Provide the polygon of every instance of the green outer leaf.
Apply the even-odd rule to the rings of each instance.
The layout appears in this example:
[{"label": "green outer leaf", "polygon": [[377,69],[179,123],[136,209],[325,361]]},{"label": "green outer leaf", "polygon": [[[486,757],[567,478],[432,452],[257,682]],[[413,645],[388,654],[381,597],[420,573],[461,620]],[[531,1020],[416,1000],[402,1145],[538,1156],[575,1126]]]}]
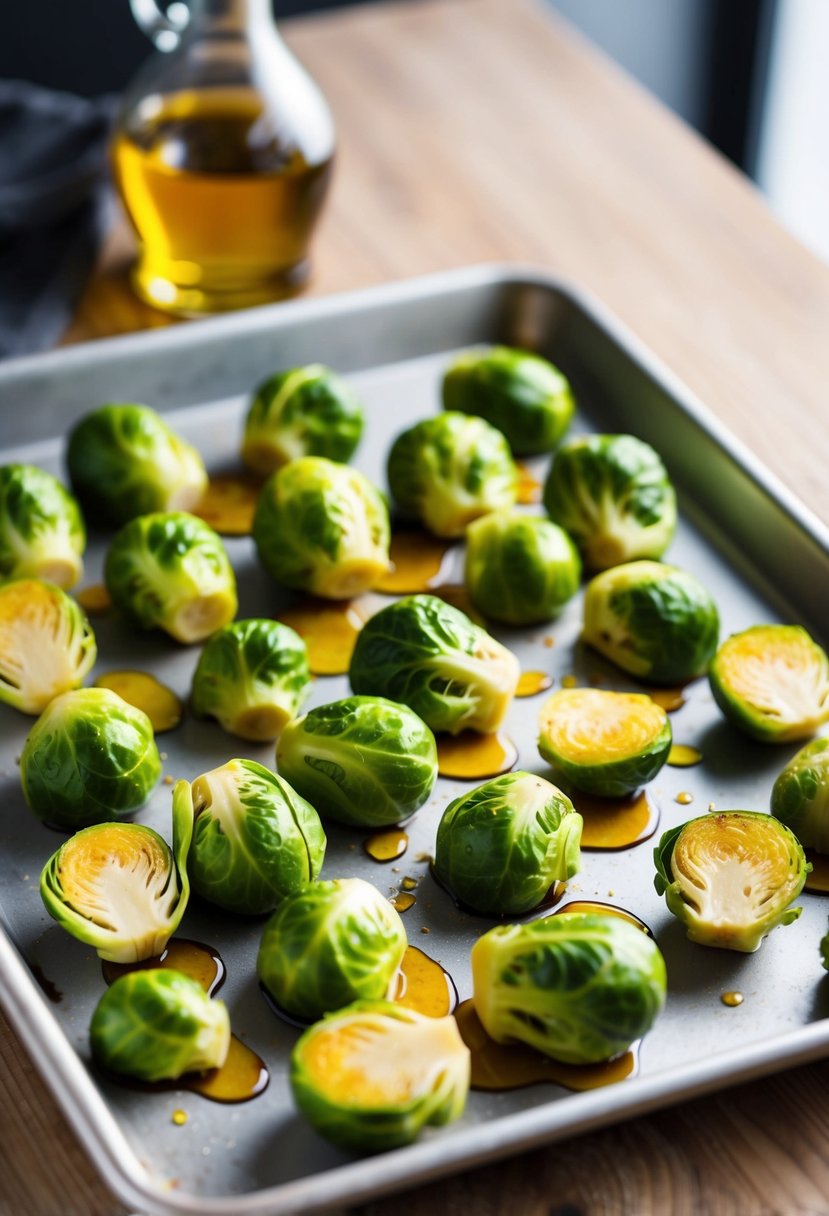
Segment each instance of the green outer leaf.
[{"label": "green outer leaf", "polygon": [[539,776],[518,771],[495,778],[452,801],[444,812],[437,830],[434,863],[435,875],[454,897],[480,914],[496,916],[524,914],[538,905],[555,881],[569,879],[580,869],[580,843],[583,820],[565,794]]},{"label": "green outer leaf", "polygon": [[364,422],[362,404],[348,384],[328,368],[317,364],[283,371],[265,380],[256,390],[246,418],[242,451],[242,459],[258,472],[271,472],[291,460],[309,455],[322,457],[339,462],[349,462],[361,438]]},{"label": "green outer leaf", "polygon": [[437,751],[434,737],[428,726],[408,707],[379,697],[354,697],[316,708],[285,727],[277,746],[277,766],[295,788],[325,816],[344,824],[368,828],[395,825],[416,812],[430,796],[437,776]]},{"label": "green outer leaf", "polygon": [[64,589],[74,586],[83,573],[82,556],[86,546],[86,530],[78,504],[56,478],[38,467],[24,464],[10,464],[0,467],[0,578],[45,577],[55,580],[54,568],[56,563],[66,567],[66,576],[60,583]]},{"label": "green outer leaf", "polygon": [[540,623],[554,617],[579,590],[581,575],[581,560],[573,543],[564,531],[549,520],[530,516],[514,511],[506,510],[491,513],[472,523],[467,530],[465,581],[473,605],[490,619],[516,626]]},{"label": "green outer leaf", "polygon": [[819,738],[810,742],[793,757],[777,777],[772,790],[770,808],[773,815],[793,831],[804,848],[811,848],[820,853],[829,853],[829,738]]}]

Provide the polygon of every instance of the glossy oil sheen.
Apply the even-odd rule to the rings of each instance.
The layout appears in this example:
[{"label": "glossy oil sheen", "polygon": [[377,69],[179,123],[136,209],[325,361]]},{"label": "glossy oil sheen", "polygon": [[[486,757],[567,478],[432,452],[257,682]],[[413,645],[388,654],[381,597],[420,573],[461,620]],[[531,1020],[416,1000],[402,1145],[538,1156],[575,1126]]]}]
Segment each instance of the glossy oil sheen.
[{"label": "glossy oil sheen", "polygon": [[149,673],[136,670],[121,670],[102,673],[95,681],[95,686],[111,690],[128,703],[146,714],[156,734],[171,730],[180,724],[184,712],[182,702],[171,689]]},{"label": "glossy oil sheen", "polygon": [[590,850],[618,850],[632,847],[650,838],[656,831],[660,817],[659,807],[648,792],[644,791],[634,795],[618,799],[597,797],[578,793],[573,793],[572,800],[575,807],[583,816],[582,848]]},{"label": "glossy oil sheen", "polygon": [[225,536],[245,536],[251,534],[256,504],[263,484],[262,479],[249,472],[241,472],[233,474],[220,474],[210,477],[204,496],[191,512],[202,519],[219,534]]},{"label": "glossy oil sheen", "polygon": [[358,634],[364,623],[364,618],[352,601],[334,602],[308,598],[294,608],[281,612],[278,619],[295,630],[307,644],[309,667],[312,674],[322,676],[347,674]]},{"label": "glossy oil sheen", "polygon": [[544,672],[531,670],[521,672],[515,694],[516,698],[532,697],[551,688],[554,682],[552,676]]},{"label": "glossy oil sheen", "polygon": [[465,780],[488,779],[508,772],[517,764],[518,750],[510,738],[503,731],[488,735],[466,730],[457,736],[442,735],[437,737],[438,773],[444,777]]},{"label": "glossy oil sheen", "polygon": [[188,939],[172,938],[163,952],[158,956],[136,962],[122,964],[103,960],[102,971],[105,982],[111,984],[122,975],[133,971],[150,970],[161,968],[179,971],[198,983],[210,997],[214,996],[225,982],[226,970],[222,957],[213,947]]},{"label": "glossy oil sheen", "polygon": [[458,1000],[457,990],[451,976],[442,965],[417,947],[408,946],[404,954],[398,978],[398,988],[394,998],[395,1002],[427,1016],[440,1017],[448,1015],[455,1010]]},{"label": "glossy oil sheen", "polygon": [[698,749],[691,746],[679,744],[674,744],[670,749],[667,760],[667,764],[672,767],[691,767],[700,763],[703,758],[702,752]]},{"label": "glossy oil sheen", "polygon": [[373,590],[385,594],[411,594],[427,592],[436,586],[444,570],[451,547],[451,542],[434,537],[423,531],[401,531],[392,534],[389,554],[391,566],[375,585]]},{"label": "glossy oil sheen", "polygon": [[391,828],[376,833],[366,839],[363,843],[364,849],[368,856],[378,863],[387,863],[398,859],[404,855],[408,847],[409,839],[406,832],[398,828]]}]

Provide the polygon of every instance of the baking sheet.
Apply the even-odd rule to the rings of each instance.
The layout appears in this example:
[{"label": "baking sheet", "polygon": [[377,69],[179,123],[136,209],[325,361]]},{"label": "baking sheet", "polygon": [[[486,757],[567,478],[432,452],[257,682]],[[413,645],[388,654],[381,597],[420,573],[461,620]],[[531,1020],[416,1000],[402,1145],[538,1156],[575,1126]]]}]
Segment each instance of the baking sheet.
[{"label": "baking sheet", "polygon": [[[0,950],[0,998],[107,1178],[124,1200],[151,1212],[289,1212],[354,1200],[633,1113],[827,1052],[829,996],[818,952],[829,900],[804,893],[802,919],[770,936],[756,955],[742,956],[693,946],[653,890],[652,840],[620,853],[585,853],[582,871],[569,885],[568,896],[613,902],[641,916],[653,931],[669,966],[669,1005],[642,1045],[640,1075],[619,1085],[578,1096],[548,1085],[502,1094],[472,1093],[465,1116],[450,1128],[428,1131],[417,1145],[362,1162],[324,1144],[292,1109],[285,1066],[296,1032],[273,1016],[258,991],[253,963],[263,922],[231,917],[192,902],[179,933],[217,946],[229,967],[224,991],[234,1028],[272,1067],[270,1089],[250,1104],[225,1108],[188,1093],[139,1094],[86,1073],[88,1019],[103,988],[97,956],[51,923],[36,892],[39,869],[61,839],[36,821],[24,805],[15,761],[32,720],[0,706],[0,907],[13,943],[64,995],[49,1007],[5,945]],[[760,621],[791,620],[814,626],[829,589],[829,552],[824,531],[609,317],[550,280],[498,269],[457,274],[341,298],[266,309],[163,333],[112,341],[0,367],[1,461],[29,460],[60,474],[64,433],[74,419],[104,400],[140,400],[169,412],[169,423],[199,446],[211,471],[233,463],[249,388],[279,366],[317,359],[344,370],[366,404],[368,427],[355,463],[381,484],[388,443],[400,429],[438,408],[440,375],[453,350],[475,342],[502,341],[533,346],[554,358],[572,377],[582,406],[575,430],[629,430],[656,444],[680,490],[682,522],[667,559],[698,574],[720,606],[723,636]],[[705,762],[695,769],[664,769],[651,786],[663,813],[659,832],[709,808],[766,809],[772,780],[797,746],[767,747],[742,739],[723,723],[704,682],[697,682],[672,720],[675,741],[701,747]],[[396,872],[362,855],[363,833],[330,826],[324,878],[360,874],[390,895],[405,875],[419,879],[416,906],[403,915],[410,942],[444,963],[463,998],[471,994],[468,948],[491,921],[459,912],[414,858],[432,851],[440,810],[468,784],[443,780],[408,829],[411,843]],[[581,596],[551,626],[529,631],[495,631],[530,669],[613,687],[634,687],[578,644]],[[124,665],[153,671],[185,698],[199,648],[180,648],[161,635],[133,633],[114,616],[93,619],[100,652],[95,673]],[[237,755],[272,763],[274,750],[237,741],[214,725],[187,718],[179,730],[160,737],[167,775],[190,778]],[[257,566],[250,538],[226,541],[239,580],[240,617],[275,614],[288,601]],[[514,702],[506,726],[520,749],[519,767],[547,772],[535,749],[536,717],[544,696]],[[170,837],[170,788],[161,784],[140,818]],[[317,679],[308,706],[348,694],[341,677]],[[98,582],[106,537],[97,537],[89,550],[85,583]],[[739,1009],[723,1007],[719,995],[732,988],[746,994]],[[183,1128],[170,1123],[176,1108],[189,1112]],[[681,790],[694,796],[690,806],[675,803]],[[810,580],[794,576],[809,561]]]}]

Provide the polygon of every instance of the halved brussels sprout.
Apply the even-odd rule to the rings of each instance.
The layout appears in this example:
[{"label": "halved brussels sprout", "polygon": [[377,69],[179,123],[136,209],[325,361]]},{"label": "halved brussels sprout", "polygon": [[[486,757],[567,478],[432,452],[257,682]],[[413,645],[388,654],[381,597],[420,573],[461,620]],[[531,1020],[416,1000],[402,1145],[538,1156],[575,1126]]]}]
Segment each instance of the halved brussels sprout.
[{"label": "halved brussels sprout", "polygon": [[488,733],[498,729],[514,695],[520,672],[516,657],[460,611],[433,595],[415,595],[396,601],[369,619],[357,637],[349,672],[353,692],[386,697],[411,707],[433,731],[446,731],[454,735],[468,728]]},{"label": "halved brussels sprout", "polygon": [[83,573],[83,555],[86,544],[86,533],[83,519],[76,501],[52,475],[35,466],[23,464],[0,466],[0,578],[36,577],[49,581],[63,589],[69,589],[79,581]]},{"label": "halved brussels sprout", "polygon": [[426,419],[400,434],[395,441],[388,456],[387,475],[392,496],[403,512],[420,520],[429,531],[440,537],[461,537],[471,521],[492,511],[514,506],[517,495],[517,471],[507,441],[501,433],[482,419],[455,412],[448,412],[436,417]]},{"label": "halved brussels sprout", "polygon": [[188,510],[196,505],[206,489],[207,477],[202,460],[196,449],[176,435],[158,413],[149,407],[133,404],[107,404],[83,417],[70,432],[67,459],[72,488],[94,520],[120,524],[150,512]]},{"label": "halved brussels sprout", "polygon": [[544,487],[544,504],[551,517],[574,538],[589,569],[601,570],[639,558],[659,558],[665,552],[674,534],[677,516],[675,492],[660,458],[650,446],[630,435],[585,435],[569,441],[558,450]]},{"label": "halved brussels sprout", "polygon": [[435,875],[457,900],[485,916],[519,915],[538,906],[555,881],[570,879],[580,868],[580,843],[583,820],[570,801],[558,788],[535,774],[519,771],[497,777],[450,802],[443,814],[437,832],[434,861]]},{"label": "halved brussels sprout", "polygon": [[28,734],[20,759],[20,774],[26,801],[39,820],[73,831],[84,826],[128,816],[145,804],[161,775],[161,762],[149,717],[107,688],[87,688],[67,692],[52,700]]},{"label": "halved brussels sprout", "polygon": [[178,1078],[186,1073],[203,1071],[221,1066],[226,1060],[230,1043],[230,1023],[227,1008],[222,1001],[211,999],[199,984],[184,974],[171,969],[147,969],[127,973],[115,980],[101,998],[93,1014],[90,1027],[90,1044],[93,1057],[99,1066],[112,1072],[150,1082]]},{"label": "halved brussels sprout", "polygon": [[27,714],[40,714],[56,696],[79,686],[94,664],[97,654],[95,638],[86,616],[78,604],[56,585],[33,579],[19,579],[0,585],[0,700]]},{"label": "halved brussels sprout", "polygon": [[712,596],[692,574],[675,567],[652,561],[638,561],[617,566],[594,577],[587,586],[584,604],[583,639],[624,671],[657,684],[681,683],[702,674],[716,650],[719,630],[719,615]]},{"label": "halved brussels sprout", "polygon": [[375,828],[396,824],[412,815],[429,797],[437,776],[437,751],[434,737],[428,726],[408,707],[382,698],[355,696],[313,709],[287,726],[280,737],[276,754],[278,770],[326,817],[347,825]]},{"label": "halved brussels sprout", "polygon": [[251,619],[231,623],[213,635],[208,641],[198,661],[192,683],[192,709],[198,716],[215,718],[227,732],[255,742],[275,740],[286,723],[296,715],[310,685],[307,645],[293,629],[272,619]]},{"label": "halved brussels sprout", "polygon": [[771,813],[792,831],[804,847],[829,855],[829,738],[818,738],[807,744],[788,763],[776,779],[771,793]]},{"label": "halved brussels sprout", "polygon": [[187,644],[203,640],[233,619],[237,609],[236,582],[221,538],[204,521],[184,512],[146,514],[128,523],[114,538],[107,553],[105,568],[106,584],[115,605],[144,629],[161,628],[178,641]]},{"label": "halved brussels sprout", "polygon": [[504,434],[514,455],[530,455],[551,452],[569,427],[576,406],[568,380],[551,362],[537,355],[515,348],[497,346],[483,351],[470,351],[457,358],[446,371],[442,387],[444,409],[480,416]]},{"label": "halved brussels sprout", "polygon": [[315,364],[279,372],[266,380],[257,389],[246,417],[241,455],[246,465],[258,473],[269,474],[288,462],[306,456],[318,456],[345,463],[353,456],[361,436],[364,422],[362,404],[347,383],[328,368]]},{"label": "halved brussels sprout", "polygon": [[829,660],[825,652],[801,626],[758,625],[731,636],[722,644],[711,662],[709,678],[714,699],[728,720],[751,737],[766,742],[788,742],[807,738],[829,719]]},{"label": "halved brussels sprout", "polygon": [[318,876],[324,858],[326,838],[316,811],[285,782],[255,761],[236,759],[201,775],[192,784],[180,783],[188,789],[195,818],[192,844],[187,862],[193,890],[206,900],[232,912],[254,916],[270,912],[287,896]]},{"label": "halved brussels sprout", "polygon": [[658,894],[664,894],[668,908],[686,927],[688,939],[699,944],[745,952],[757,951],[764,937],[779,925],[788,925],[799,917],[802,909],[788,907],[802,890],[809,870],[801,844],[787,826],[767,814],[736,810],[708,814],[665,832],[654,852],[656,868],[655,886]]},{"label": "halved brussels sprout", "polygon": [[377,1152],[412,1143],[423,1127],[444,1125],[461,1116],[469,1089],[470,1057],[453,1016],[434,1018],[388,1002],[360,1001],[328,1016],[304,1032],[292,1051],[290,1081],[297,1105],[318,1133],[337,1145],[358,1152]]},{"label": "halved brussels sprout", "polygon": [[283,1011],[296,1018],[313,1021],[358,999],[377,1000],[393,996],[407,940],[403,923],[392,905],[369,883],[357,878],[312,883],[283,901],[266,926],[258,953],[257,970],[261,983]]},{"label": "halved brussels sprout", "polygon": [[478,940],[471,951],[475,1009],[487,1033],[499,1043],[520,1041],[555,1059],[568,1064],[592,1064],[618,1056],[650,1028],[666,1002],[666,970],[664,960],[654,941],[639,928],[615,915],[564,912],[522,925],[495,927]]},{"label": "halved brussels sprout", "polygon": [[672,741],[672,733],[666,712],[647,695],[591,689],[563,689],[550,697],[542,707],[538,748],[541,755],[571,787],[582,792],[605,797],[621,797],[630,793],[656,776],[666,762]]},{"label": "halved brussels sprout", "polygon": [[47,862],[40,877],[40,893],[47,911],[71,936],[94,947],[102,959],[124,964],[160,955],[178,927],[188,902],[190,886],[185,865],[193,831],[192,808],[187,782],[178,782],[173,795],[173,851],[156,831],[144,825],[105,823],[85,828],[67,840]]},{"label": "halved brussels sprout", "polygon": [[487,515],[471,524],[467,530],[465,581],[473,605],[491,619],[513,625],[529,625],[552,619],[578,591],[581,577],[581,562],[577,550],[565,532],[551,521],[511,511],[499,511]]},{"label": "halved brussels sprout", "polygon": [[257,551],[266,570],[282,585],[332,599],[346,599],[368,589],[389,567],[389,526],[387,505],[377,488],[359,471],[327,459],[309,456],[291,462],[272,476],[261,492],[254,519],[253,535]]}]

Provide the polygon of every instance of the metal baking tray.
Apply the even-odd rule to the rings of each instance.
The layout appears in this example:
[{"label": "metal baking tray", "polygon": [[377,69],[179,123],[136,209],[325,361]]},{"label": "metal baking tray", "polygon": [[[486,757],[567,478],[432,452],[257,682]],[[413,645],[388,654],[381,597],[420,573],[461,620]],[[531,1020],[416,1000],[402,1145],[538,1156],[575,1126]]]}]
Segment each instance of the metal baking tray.
[{"label": "metal baking tray", "polygon": [[[652,841],[620,853],[587,853],[568,894],[612,902],[639,914],[652,929],[668,963],[669,999],[665,1012],[644,1041],[638,1077],[582,1095],[545,1085],[507,1093],[472,1093],[464,1118],[409,1147],[367,1159],[352,1158],[323,1143],[293,1110],[285,1064],[296,1032],[276,1019],[258,992],[253,964],[262,924],[190,905],[180,932],[219,947],[229,967],[224,992],[235,1030],[270,1063],[270,1089],[246,1106],[218,1106],[190,1093],[137,1093],[105,1082],[88,1068],[87,1022],[103,987],[97,957],[50,922],[36,893],[39,870],[60,841],[24,807],[15,761],[32,720],[0,706],[0,904],[6,934],[0,934],[0,1002],[106,1181],[123,1202],[145,1213],[254,1214],[301,1212],[357,1201],[824,1055],[829,1049],[829,999],[817,947],[826,925],[827,901],[804,893],[801,920],[770,935],[757,954],[745,956],[693,946],[653,890]],[[452,352],[471,344],[501,342],[537,349],[562,366],[574,382],[581,408],[578,429],[631,431],[659,449],[679,490],[683,519],[668,559],[697,573],[721,608],[723,635],[763,620],[801,621],[818,637],[829,592],[829,535],[612,316],[576,291],[539,273],[497,267],[471,270],[323,300],[295,303],[10,362],[0,368],[0,461],[28,460],[61,472],[63,437],[74,419],[105,400],[142,401],[168,413],[174,426],[199,446],[212,470],[234,463],[248,392],[262,377],[281,367],[321,360],[346,374],[367,404],[368,429],[356,464],[380,482],[391,436],[437,407],[440,373]],[[702,748],[705,761],[696,769],[664,769],[654,783],[664,829],[715,806],[766,809],[771,782],[796,747],[764,747],[740,738],[722,722],[703,680],[690,687],[687,704],[672,717],[675,740]],[[363,875],[386,892],[407,874],[420,879],[417,904],[403,916],[411,941],[445,964],[463,997],[470,995],[469,948],[491,922],[460,913],[414,858],[431,851],[441,808],[464,786],[444,780],[410,827],[410,846],[397,874],[362,855],[361,833],[331,828],[324,876]],[[558,685],[565,674],[627,686],[578,642],[581,606],[577,599],[549,629],[504,633],[525,667],[549,670]],[[95,618],[100,670],[127,665],[152,670],[185,697],[198,652],[151,634],[133,634],[115,617]],[[273,749],[236,742],[216,726],[187,719],[178,731],[161,737],[166,774],[190,778],[239,754],[271,763]],[[250,539],[227,542],[240,585],[240,616],[276,613],[285,601],[257,566]],[[534,745],[539,698],[515,701],[507,722],[525,768],[545,772]],[[141,819],[169,835],[170,787],[161,784]],[[346,695],[345,678],[318,679],[311,705]],[[86,582],[98,581],[105,538],[92,537]],[[63,993],[60,1003],[47,1002],[29,967]],[[746,994],[741,1008],[725,1008],[719,996],[730,988]],[[176,1106],[190,1114],[183,1128],[170,1123]],[[680,790],[694,795],[689,807],[675,803]]]}]

